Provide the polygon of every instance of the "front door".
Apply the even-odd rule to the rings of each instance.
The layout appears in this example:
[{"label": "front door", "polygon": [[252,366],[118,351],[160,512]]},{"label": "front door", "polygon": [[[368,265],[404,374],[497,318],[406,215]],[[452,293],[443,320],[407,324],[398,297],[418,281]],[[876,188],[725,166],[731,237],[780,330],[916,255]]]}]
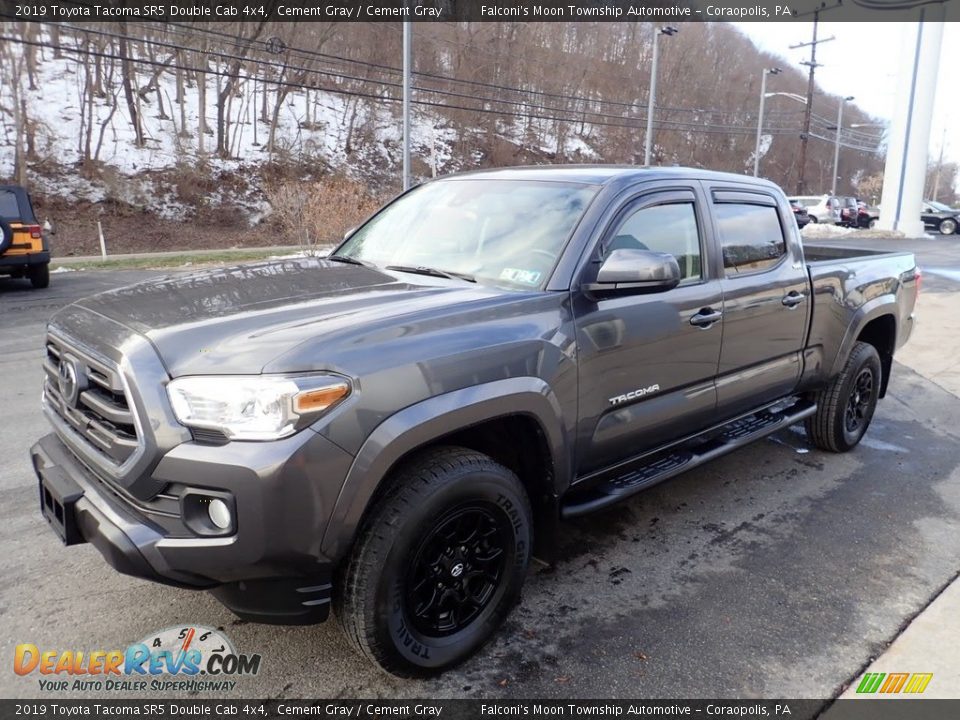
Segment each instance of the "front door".
[{"label": "front door", "polygon": [[667,441],[706,427],[712,422],[716,401],[714,384],[720,352],[723,321],[720,316],[722,298],[719,280],[713,278],[705,249],[704,217],[693,188],[642,195],[627,202],[600,238],[580,281],[592,282],[604,255],[617,248],[649,249],[674,254],[681,269],[682,283],[672,290],[650,294],[591,300],[575,292],[574,306],[579,362],[579,398],[578,475],[582,477],[637,455]]}]

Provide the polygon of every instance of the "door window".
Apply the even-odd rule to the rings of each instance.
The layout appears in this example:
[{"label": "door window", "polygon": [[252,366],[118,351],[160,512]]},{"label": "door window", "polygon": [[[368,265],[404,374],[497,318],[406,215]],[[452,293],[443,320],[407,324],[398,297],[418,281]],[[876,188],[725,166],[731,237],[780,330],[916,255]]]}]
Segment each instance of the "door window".
[{"label": "door window", "polygon": [[693,202],[681,202],[643,207],[630,213],[623,219],[607,243],[606,252],[626,248],[669,253],[675,257],[679,265],[682,281],[702,278],[700,237]]},{"label": "door window", "polygon": [[718,223],[725,269],[727,276],[761,271],[775,266],[786,253],[786,245],[777,209],[773,206],[741,203],[718,203],[713,206]]}]

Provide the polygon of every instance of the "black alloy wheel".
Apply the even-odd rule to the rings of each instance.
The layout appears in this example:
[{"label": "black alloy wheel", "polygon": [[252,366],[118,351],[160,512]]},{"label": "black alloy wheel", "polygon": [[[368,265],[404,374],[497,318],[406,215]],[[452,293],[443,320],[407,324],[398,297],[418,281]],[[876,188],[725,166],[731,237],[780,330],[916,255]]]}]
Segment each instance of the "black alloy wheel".
[{"label": "black alloy wheel", "polygon": [[453,510],[426,533],[412,557],[407,575],[406,602],[413,626],[425,636],[442,637],[458,632],[469,626],[491,602],[501,584],[509,555],[513,550],[513,536],[505,515],[478,503]]},{"label": "black alloy wheel", "polygon": [[858,432],[864,423],[868,421],[870,414],[871,402],[873,398],[874,380],[872,368],[868,366],[863,368],[856,377],[852,391],[849,396],[844,417],[844,426],[846,431],[852,435]]},{"label": "black alloy wheel", "polygon": [[436,446],[414,455],[384,481],[390,485],[370,510],[351,551],[334,584],[334,609],[348,639],[360,653],[390,673],[405,677],[427,677],[464,661],[484,646],[519,600],[529,563],[533,540],[532,511],[525,487],[511,470],[478,451],[460,447]]}]

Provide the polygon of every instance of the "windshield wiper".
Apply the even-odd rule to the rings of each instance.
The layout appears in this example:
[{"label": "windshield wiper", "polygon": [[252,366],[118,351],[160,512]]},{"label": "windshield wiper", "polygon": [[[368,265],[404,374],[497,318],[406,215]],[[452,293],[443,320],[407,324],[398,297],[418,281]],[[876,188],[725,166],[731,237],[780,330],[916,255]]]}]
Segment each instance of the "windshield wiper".
[{"label": "windshield wiper", "polygon": [[397,271],[451,279],[459,279],[473,283],[477,283],[475,277],[469,274],[443,270],[424,266],[413,266],[391,265],[386,267],[387,270]]},{"label": "windshield wiper", "polygon": [[371,268],[376,268],[376,265],[368,261],[361,260],[350,256],[328,255],[324,259]]}]

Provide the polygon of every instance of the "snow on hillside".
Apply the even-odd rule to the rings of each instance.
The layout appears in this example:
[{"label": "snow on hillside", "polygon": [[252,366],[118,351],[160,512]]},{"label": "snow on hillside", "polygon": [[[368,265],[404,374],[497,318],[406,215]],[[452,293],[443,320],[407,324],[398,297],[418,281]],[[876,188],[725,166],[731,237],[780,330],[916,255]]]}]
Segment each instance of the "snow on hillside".
[{"label": "snow on hillside", "polygon": [[[31,184],[48,194],[98,203],[107,197],[144,207],[164,217],[177,217],[184,209],[172,189],[152,179],[149,173],[198,164],[198,134],[199,94],[195,83],[186,85],[183,110],[176,102],[176,78],[172,71],[161,73],[157,80],[163,99],[163,117],[154,90],[144,94],[140,108],[146,146],[138,148],[117,71],[104,97],[93,100],[91,155],[102,144],[96,159],[112,172],[110,186],[106,188],[103,173],[93,182],[72,171],[30,175]],[[284,98],[275,135],[274,157],[292,159],[341,170],[360,179],[368,175],[400,172],[402,134],[399,103],[362,100],[344,94],[294,89]],[[74,168],[83,159],[84,95],[84,58],[68,51],[58,60],[48,47],[38,51],[38,89],[29,90],[26,73],[21,73],[19,82],[36,135],[35,147],[44,167]],[[267,147],[270,126],[259,117],[265,85],[271,112],[277,86],[244,77],[230,107],[231,121],[230,159],[214,158],[218,76],[206,75],[206,119],[205,158],[212,170],[241,171],[271,159]],[[462,147],[454,153],[458,132],[437,109],[413,107],[413,153],[426,165],[428,175],[447,174],[483,161],[482,154]],[[588,162],[601,159],[585,141],[573,134],[558,141],[545,121],[536,136],[536,150],[546,153],[561,152]],[[0,113],[0,177],[13,175],[15,134],[11,115]],[[530,140],[519,119],[500,119],[498,134],[505,142],[521,145]],[[0,82],[0,108],[12,107],[14,87]],[[243,201],[254,220],[269,210],[260,199]],[[151,66],[137,65],[137,84],[146,85]],[[204,200],[214,205],[226,199],[216,190]],[[22,52],[22,47],[12,46],[12,53]]]},{"label": "snow on hillside", "polygon": [[[331,168],[362,168],[371,162],[389,169],[400,165],[401,127],[396,103],[349,103],[349,96],[319,91],[309,92],[310,122],[307,126],[307,93],[292,90],[283,101],[275,137],[275,153],[280,156],[319,160]],[[105,88],[108,97],[94,99],[91,153],[95,151],[104,126],[98,160],[124,177],[124,190],[132,199],[152,192],[149,181],[129,182],[147,171],[164,170],[196,162],[199,153],[198,140],[199,93],[195,84],[185,90],[185,108],[175,104],[176,78],[171,72],[158,77],[166,117],[161,117],[154,90],[140,101],[146,146],[139,148],[135,146],[135,133],[117,76],[112,87]],[[68,167],[82,161],[84,71],[71,52],[56,60],[46,48],[38,61],[37,89],[29,90],[25,72],[20,77],[21,92],[25,95],[29,120],[36,129],[36,151],[43,160]],[[216,169],[238,169],[270,159],[267,146],[270,125],[255,117],[262,99],[263,83],[240,82],[240,95],[232,103],[230,160],[221,160],[210,155],[215,146],[217,76],[207,75],[205,118],[208,130],[204,143],[208,162]],[[450,172],[453,156],[450,145],[457,133],[434,114],[413,112],[413,146],[437,173]],[[31,176],[31,181],[48,193],[95,202],[104,199],[104,187],[74,176],[67,183]],[[0,177],[13,175],[15,134],[11,116],[0,115]],[[369,137],[361,144],[354,138],[355,153],[349,157],[346,151],[351,122],[354,128],[364,128]],[[14,88],[7,82],[0,84],[0,107],[12,108]],[[177,211],[169,197],[153,197],[152,208],[163,214]],[[148,76],[141,71],[138,80],[145,85]],[[275,94],[268,94],[271,110]]]}]

